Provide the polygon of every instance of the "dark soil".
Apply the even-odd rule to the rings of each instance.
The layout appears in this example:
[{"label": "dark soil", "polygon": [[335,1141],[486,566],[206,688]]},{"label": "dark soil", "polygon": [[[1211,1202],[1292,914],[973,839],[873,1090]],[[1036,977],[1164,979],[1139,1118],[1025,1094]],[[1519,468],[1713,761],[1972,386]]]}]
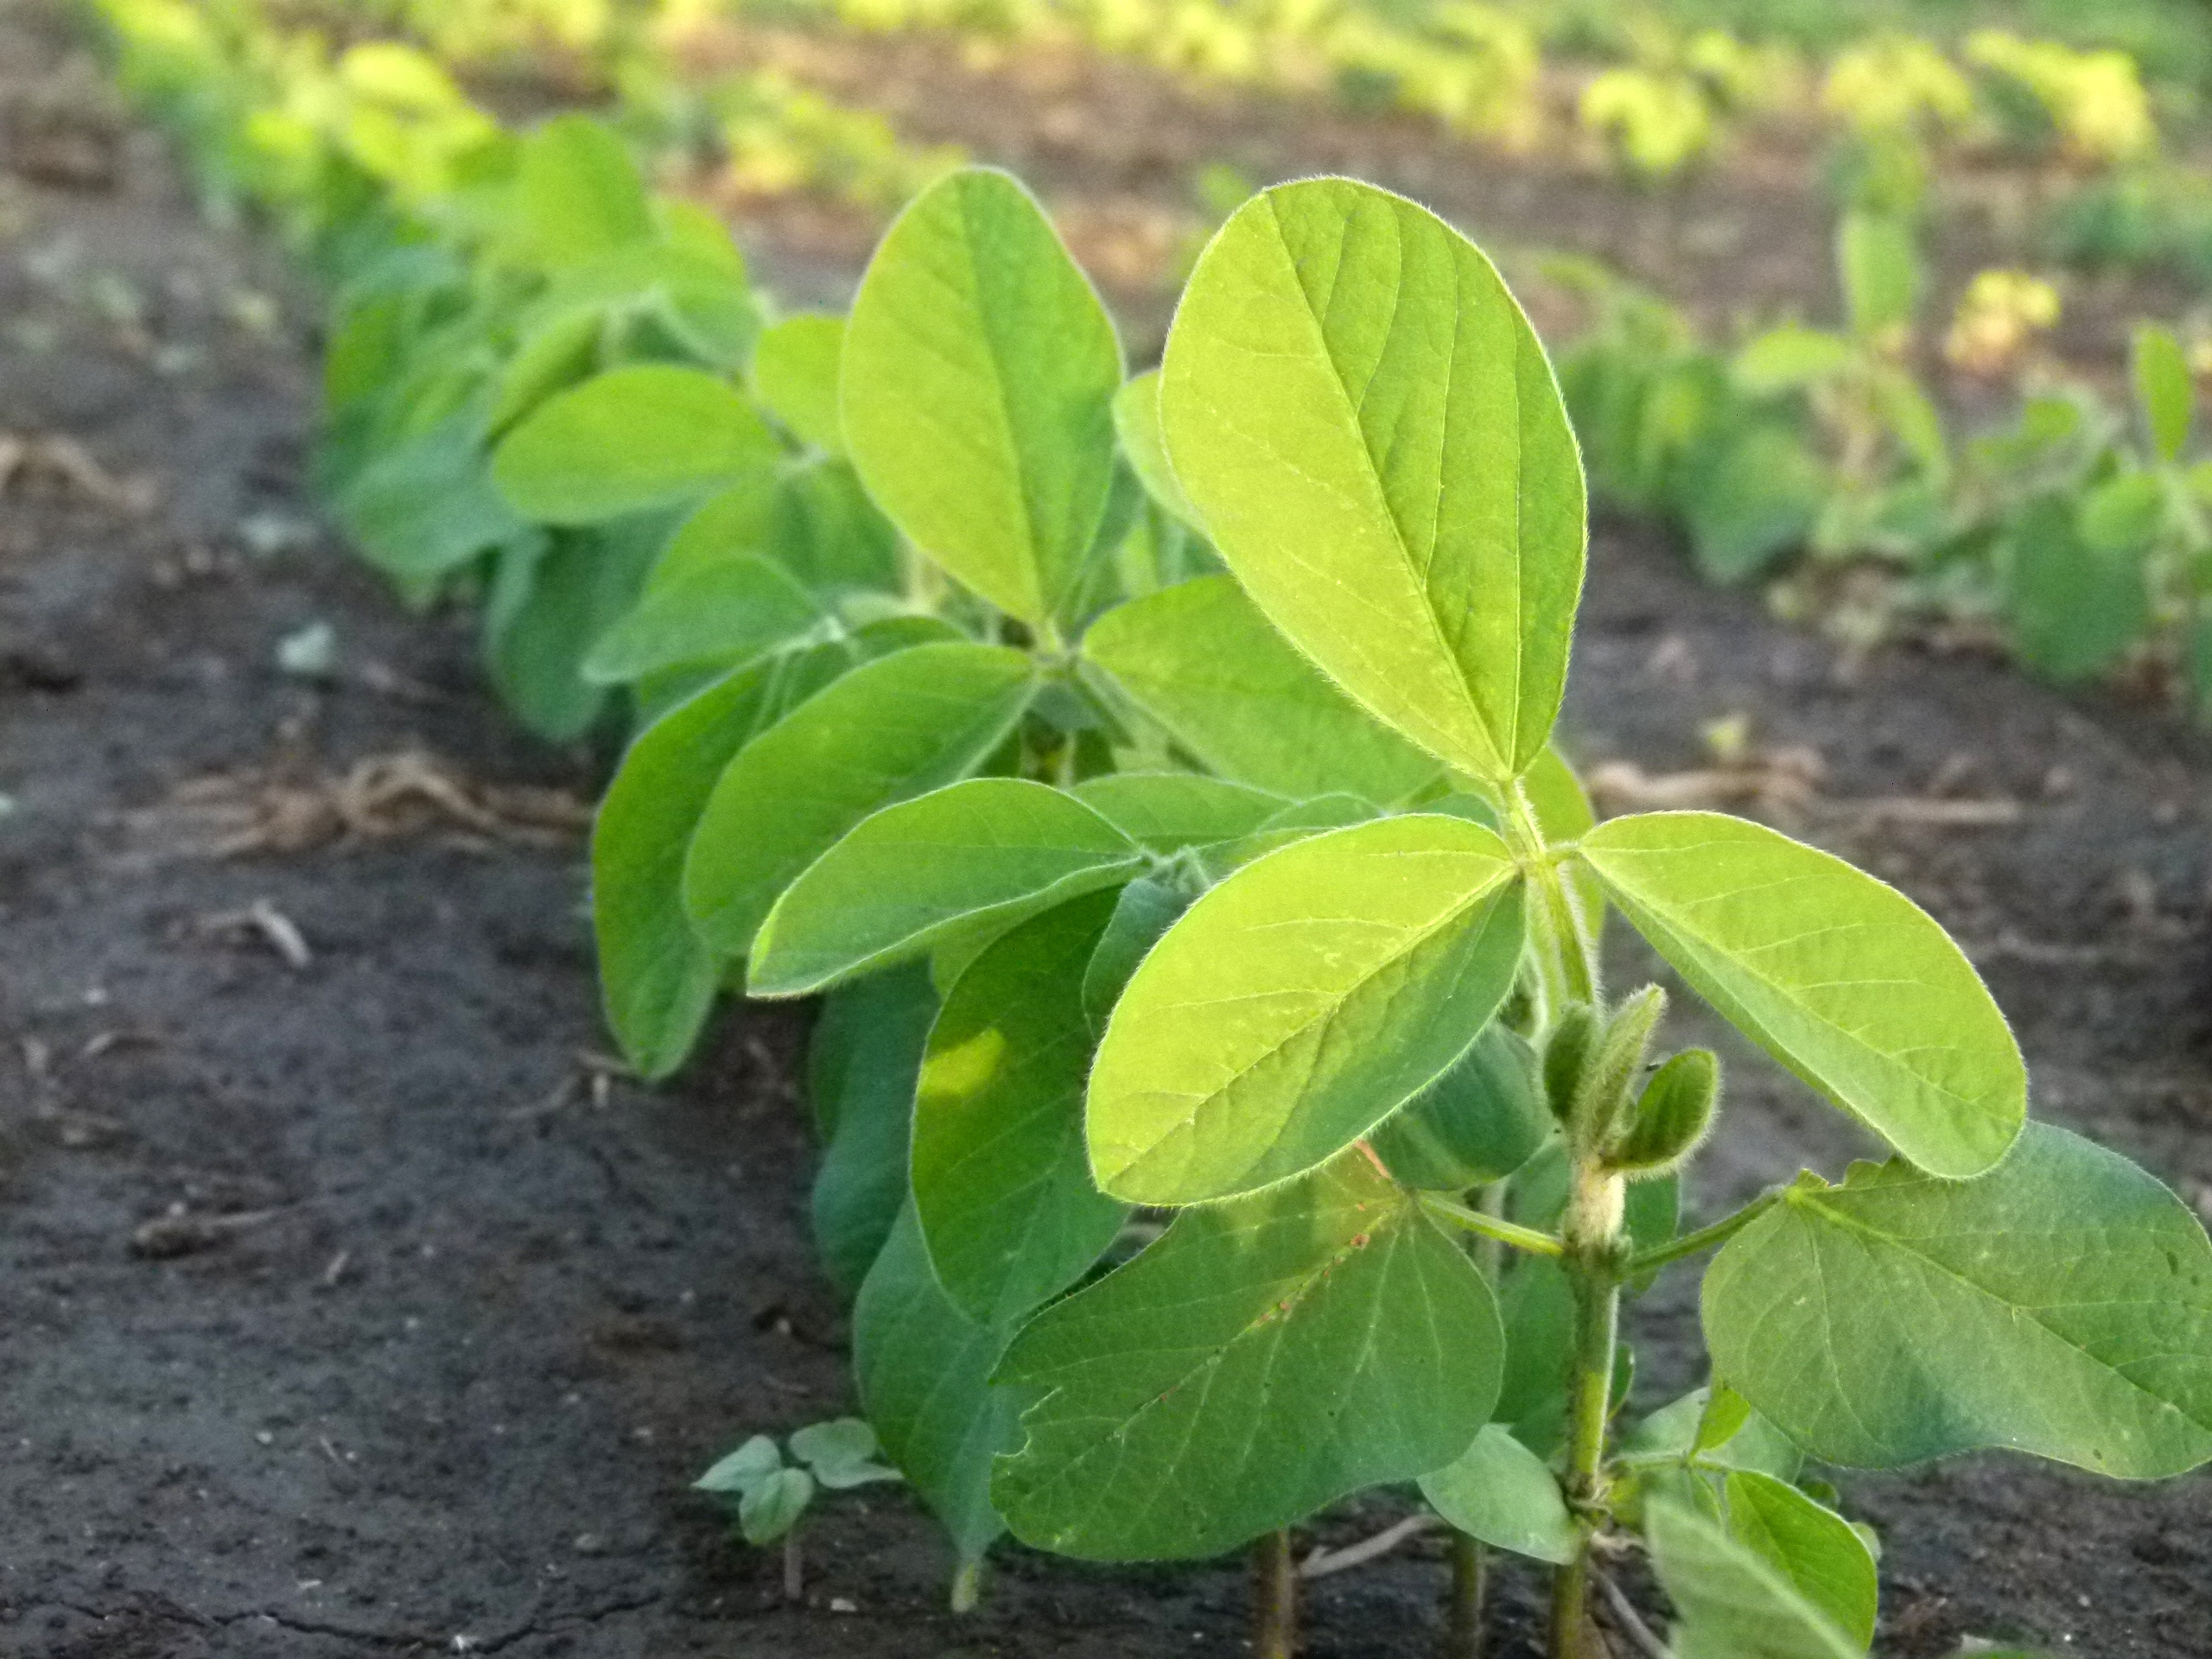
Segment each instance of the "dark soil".
[{"label": "dark soil", "polygon": [[[0,156],[0,433],[68,441],[100,474],[45,441],[0,493],[0,1652],[29,1659],[318,1659],[431,1650],[598,1659],[690,1652],[840,1659],[929,1654],[1065,1659],[1238,1651],[1245,1589],[1236,1565],[1102,1572],[1005,1548],[983,1612],[957,1622],[941,1611],[943,1557],[929,1525],[897,1494],[841,1497],[810,1534],[806,1605],[779,1604],[775,1563],[731,1544],[685,1484],[735,1440],[848,1408],[842,1311],[813,1268],[803,1218],[810,1154],[793,1083],[803,1014],[734,1014],[688,1082],[660,1092],[594,1081],[597,1024],[577,847],[432,829],[410,837],[217,860],[186,855],[176,817],[126,820],[194,779],[270,770],[302,781],[417,747],[476,780],[590,790],[590,761],[522,742],[477,688],[465,620],[407,616],[315,530],[302,475],[313,387],[302,298],[251,242],[206,228],[154,146],[65,72],[60,35],[0,13],[0,109],[40,108]],[[1581,754],[1668,772],[1703,764],[1702,724],[1747,713],[1754,746],[1809,747],[1827,769],[1804,830],[1902,882],[1961,933],[2015,1019],[2035,1071],[2038,1108],[2135,1154],[2201,1205],[2212,1187],[2208,860],[2212,747],[2131,708],[2056,697],[1979,658],[1885,655],[1851,675],[1829,650],[1693,582],[1670,550],[1638,530],[1601,527],[1571,727]],[[2112,1657],[2212,1653],[2212,1482],[2126,1490],[2020,1461],[1980,1459],[1848,1486],[1885,1537],[1885,1652],[1930,1659],[1973,1635]],[[1314,1659],[1429,1652],[1442,1567],[1419,1546],[1316,1587],[1309,1624]],[[1748,1058],[1701,1209],[1714,1209],[1806,1160],[1833,1172],[1856,1147],[1837,1120]],[[1688,1282],[1665,1285],[1640,1311],[1649,1395],[1689,1382]],[[2017,823],[1964,830],[1897,823],[1900,798],[2014,801]],[[334,674],[315,683],[279,671],[278,641],[318,620],[335,632]],[[1503,1652],[1525,1652],[1536,1585],[1509,1570],[1498,1611]],[[295,925],[311,957],[297,969],[238,914],[259,901]],[[1379,1499],[1327,1516],[1314,1536],[1346,1542],[1399,1512]],[[766,248],[761,264],[809,285],[837,279]]]}]

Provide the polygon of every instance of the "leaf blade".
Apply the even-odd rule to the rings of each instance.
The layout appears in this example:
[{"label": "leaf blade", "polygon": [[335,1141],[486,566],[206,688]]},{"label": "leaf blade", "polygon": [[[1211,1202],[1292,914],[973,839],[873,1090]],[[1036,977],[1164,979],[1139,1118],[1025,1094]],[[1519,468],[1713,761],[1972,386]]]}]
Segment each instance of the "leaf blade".
[{"label": "leaf blade", "polygon": [[1583,837],[1580,857],[1629,919],[1697,991],[1800,1078],[1931,1173],[1966,1179],[1993,1166],[2017,1135],[2025,1115],[2025,1067],[2002,1015],[1970,963],[1942,928],[1903,894],[1840,860],[1757,824],[1712,812],[1662,812],[1614,818]]}]

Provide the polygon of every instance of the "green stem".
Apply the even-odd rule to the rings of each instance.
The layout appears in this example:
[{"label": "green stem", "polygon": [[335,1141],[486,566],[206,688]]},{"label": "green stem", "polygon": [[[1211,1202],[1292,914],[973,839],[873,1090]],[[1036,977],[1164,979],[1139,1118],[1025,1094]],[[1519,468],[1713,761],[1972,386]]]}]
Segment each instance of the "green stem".
[{"label": "green stem", "polygon": [[963,1615],[974,1611],[979,1602],[982,1560],[967,1559],[960,1563],[952,1581],[950,1599],[950,1611],[957,1615]]},{"label": "green stem", "polygon": [[1529,1254],[1559,1259],[1566,1249],[1560,1238],[1451,1201],[1433,1193],[1423,1193],[1420,1203],[1433,1216],[1484,1238],[1509,1245]]},{"label": "green stem", "polygon": [[1482,1659],[1484,1645],[1483,1621],[1487,1585],[1487,1549],[1482,1542],[1468,1535],[1454,1530],[1451,1535],[1451,1584],[1446,1620],[1446,1659]]},{"label": "green stem", "polygon": [[1584,919],[1541,830],[1524,786],[1516,779],[1507,799],[1506,839],[1537,893],[1535,918],[1539,962],[1544,968],[1554,1009],[1566,1001],[1596,1001],[1599,982]]},{"label": "green stem", "polygon": [[1782,1190],[1773,1189],[1762,1194],[1727,1217],[1707,1226],[1634,1255],[1627,1263],[1626,1276],[1633,1280],[1668,1264],[1719,1245],[1754,1221],[1783,1198]]},{"label": "green stem", "polygon": [[1289,1531],[1285,1528],[1265,1535],[1255,1544],[1253,1566],[1255,1601],[1254,1628],[1255,1659],[1293,1659],[1296,1641],[1297,1618],[1297,1580]]},{"label": "green stem", "polygon": [[1620,1301],[1624,1183],[1592,1158],[1577,1159],[1564,1226],[1564,1266],[1573,1287],[1576,1309],[1575,1341],[1570,1380],[1564,1486],[1580,1535],[1574,1556],[1557,1571],[1553,1589],[1551,1659],[1604,1659],[1602,1639],[1594,1635],[1588,1611],[1593,1541],[1605,1519],[1607,1495],[1605,1466]]}]

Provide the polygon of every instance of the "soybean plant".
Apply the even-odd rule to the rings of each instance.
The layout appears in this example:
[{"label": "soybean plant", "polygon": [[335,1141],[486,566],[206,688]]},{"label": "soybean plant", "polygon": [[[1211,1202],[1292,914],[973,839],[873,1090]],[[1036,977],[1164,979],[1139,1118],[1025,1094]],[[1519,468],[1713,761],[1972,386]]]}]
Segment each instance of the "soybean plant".
[{"label": "soybean plant", "polygon": [[[1874,1626],[1874,1556],[1799,1463],[1891,1468],[1980,1447],[2008,1447],[2131,1479],[2175,1474],[2212,1458],[2212,1246],[2184,1205],[2126,1160],[2026,1116],[2025,1067],[2000,1011],[1957,945],[1906,897],[1843,861],[1755,823],[1708,811],[1637,814],[1563,834],[1547,825],[1532,789],[1561,702],[1586,560],[1585,491],[1578,454],[1544,351],[1487,259],[1425,210],[1368,186],[1325,179],[1271,189],[1231,218],[1203,255],[1178,310],[1158,389],[1165,454],[1198,523],[1257,608],[1350,698],[1442,766],[1463,795],[1282,845],[1209,885],[1146,952],[1113,1003],[1086,1086],[1082,1131],[1096,1196],[1174,1215],[1156,1243],[1027,1322],[995,1373],[1021,1406],[1018,1447],[998,1460],[990,1497],[1016,1537],[1065,1554],[1109,1560],[1205,1555],[1275,1532],[1359,1488],[1412,1480],[1465,1534],[1555,1565],[1551,1651],[1563,1659],[1603,1653],[1589,1609],[1604,1558],[1647,1548],[1676,1610],[1675,1649],[1702,1655],[1863,1654]],[[1711,1053],[1667,1049],[1660,988],[1608,995],[1594,943],[1601,906],[1617,910],[1694,993],[1891,1152],[1831,1181],[1808,1172],[1698,1232],[1632,1226],[1640,1203],[1716,1132],[1720,1077]],[[1701,1291],[1712,1385],[1633,1427],[1621,1422],[1620,1303],[1639,1281],[1718,1248]],[[1423,1156],[1442,1142],[1522,1151],[1520,1219],[1465,1189],[1478,1161]],[[1527,1262],[1499,1274],[1454,1242],[1463,1233]],[[1566,1325],[1527,1315],[1550,1285],[1567,1292]]]}]

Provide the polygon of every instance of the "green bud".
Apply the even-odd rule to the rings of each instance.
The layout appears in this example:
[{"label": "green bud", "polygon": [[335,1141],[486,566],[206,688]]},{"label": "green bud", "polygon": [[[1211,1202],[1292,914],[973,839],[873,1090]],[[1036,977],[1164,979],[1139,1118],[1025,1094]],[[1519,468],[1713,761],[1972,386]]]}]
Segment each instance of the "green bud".
[{"label": "green bud", "polygon": [[1603,1034],[1584,1067],[1568,1122],[1569,1134],[1582,1146],[1594,1147],[1603,1145],[1629,1117],[1631,1087],[1643,1069],[1649,1045],[1667,1006],[1663,989],[1652,984],[1624,999],[1607,1020]]},{"label": "green bud", "polygon": [[1554,1116],[1562,1124],[1569,1121],[1586,1065],[1599,1033],[1599,1016],[1588,1004],[1572,1003],[1562,1010],[1545,1048],[1543,1065],[1544,1090]]},{"label": "green bud", "polygon": [[1634,1179],[1661,1175],[1681,1164],[1703,1140],[1713,1120],[1719,1092],[1719,1062],[1711,1050],[1694,1049],[1677,1053],[1657,1070],[1643,1090],[1629,1128],[1606,1156],[1607,1165]]}]

